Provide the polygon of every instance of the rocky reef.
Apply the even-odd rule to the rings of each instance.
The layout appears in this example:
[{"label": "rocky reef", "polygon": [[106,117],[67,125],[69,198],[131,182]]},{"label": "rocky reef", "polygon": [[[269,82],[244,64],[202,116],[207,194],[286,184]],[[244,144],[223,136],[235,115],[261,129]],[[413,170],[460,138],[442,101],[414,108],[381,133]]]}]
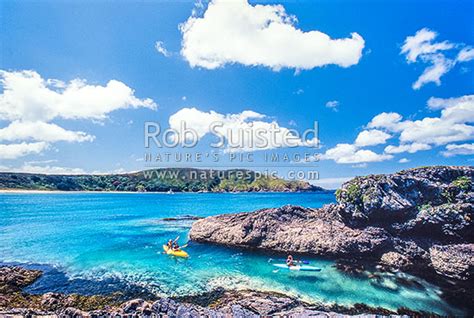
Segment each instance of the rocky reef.
[{"label": "rocky reef", "polygon": [[187,317],[191,318],[208,317],[248,317],[275,316],[307,317],[311,316],[334,317],[341,317],[349,315],[358,315],[358,317],[372,317],[376,312],[381,317],[409,317],[406,315],[432,315],[428,313],[413,312],[403,308],[395,312],[380,308],[373,308],[360,304],[356,304],[352,307],[318,304],[309,304],[293,298],[277,293],[259,292],[246,290],[240,291],[227,291],[223,289],[219,289],[203,294],[174,298],[135,298],[124,301],[118,301],[124,295],[92,296],[87,296],[75,294],[68,295],[50,292],[41,295],[24,293],[22,289],[36,280],[42,273],[36,270],[31,270],[16,266],[0,267],[0,317],[26,317],[37,316],[50,317]]},{"label": "rocky reef", "polygon": [[339,259],[362,260],[392,271],[401,270],[437,279],[443,278],[449,289],[468,294],[469,287],[474,281],[474,194],[473,189],[474,167],[435,166],[412,169],[392,174],[357,177],[345,183],[336,192],[337,203],[315,209],[292,206],[260,210],[249,213],[228,214],[210,217],[194,222],[189,236],[193,241],[220,244],[244,248],[262,249],[283,252],[302,253]]}]

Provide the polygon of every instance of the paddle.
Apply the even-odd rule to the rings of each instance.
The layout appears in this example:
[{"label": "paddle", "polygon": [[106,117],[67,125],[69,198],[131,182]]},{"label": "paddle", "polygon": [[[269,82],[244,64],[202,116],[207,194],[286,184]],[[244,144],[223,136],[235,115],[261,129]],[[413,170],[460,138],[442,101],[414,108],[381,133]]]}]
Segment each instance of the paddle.
[{"label": "paddle", "polygon": [[[306,260],[293,260],[294,263],[298,263],[305,264],[307,265],[311,263],[310,262]],[[286,262],[286,259],[277,259],[276,261]],[[268,262],[270,262],[274,261],[274,259],[270,258]]]}]

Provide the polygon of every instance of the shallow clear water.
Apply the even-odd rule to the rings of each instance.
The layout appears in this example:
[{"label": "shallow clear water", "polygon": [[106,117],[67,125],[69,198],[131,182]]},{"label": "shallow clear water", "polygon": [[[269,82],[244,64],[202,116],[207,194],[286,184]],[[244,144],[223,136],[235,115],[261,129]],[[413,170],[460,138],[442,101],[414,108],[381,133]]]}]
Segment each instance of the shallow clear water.
[{"label": "shallow clear water", "polygon": [[[95,293],[114,289],[114,285],[124,281],[143,286],[158,294],[167,295],[182,295],[206,291],[217,287],[258,289],[282,292],[309,301],[320,301],[345,305],[360,303],[394,309],[404,306],[414,310],[425,310],[445,314],[460,314],[440,299],[440,292],[436,287],[416,278],[406,275],[396,276],[381,273],[372,278],[350,276],[335,270],[332,261],[321,259],[310,259],[311,264],[322,268],[322,272],[291,272],[277,269],[268,262],[269,258],[285,257],[193,243],[188,246],[189,259],[178,259],[162,254],[162,245],[167,239],[179,236],[181,244],[185,243],[192,220],[163,221],[162,218],[188,215],[205,216],[232,212],[251,211],[262,208],[294,204],[310,207],[318,207],[334,201],[333,193],[250,193],[228,194],[141,194],[99,193],[15,194],[0,194],[0,262],[8,263],[13,262],[50,265],[67,276],[52,271],[31,287],[30,291],[42,292],[49,291]],[[409,286],[399,283],[400,277],[415,282]]]}]

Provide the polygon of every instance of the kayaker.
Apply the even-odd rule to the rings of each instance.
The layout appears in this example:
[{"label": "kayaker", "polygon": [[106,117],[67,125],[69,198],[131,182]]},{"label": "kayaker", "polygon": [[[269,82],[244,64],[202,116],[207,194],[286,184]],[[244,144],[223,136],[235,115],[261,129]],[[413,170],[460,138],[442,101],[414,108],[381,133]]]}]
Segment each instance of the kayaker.
[{"label": "kayaker", "polygon": [[167,244],[167,247],[170,249],[174,248],[173,247],[173,242],[170,238]]},{"label": "kayaker", "polygon": [[179,251],[180,249],[179,244],[176,242],[174,242],[173,247],[172,247],[174,251]]},{"label": "kayaker", "polygon": [[288,255],[286,262],[287,266],[293,266],[295,265],[294,260],[292,255]]}]

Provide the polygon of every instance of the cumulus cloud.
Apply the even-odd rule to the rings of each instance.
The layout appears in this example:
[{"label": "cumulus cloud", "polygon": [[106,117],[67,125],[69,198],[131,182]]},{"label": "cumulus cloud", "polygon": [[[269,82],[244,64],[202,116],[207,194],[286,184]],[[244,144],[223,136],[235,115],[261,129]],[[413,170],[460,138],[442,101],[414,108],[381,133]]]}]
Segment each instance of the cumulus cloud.
[{"label": "cumulus cloud", "polygon": [[[171,128],[179,132],[184,125],[188,128],[192,128],[200,139],[206,135],[212,133],[211,128],[211,123],[219,123],[214,128],[217,133],[224,137],[226,143],[225,148],[225,152],[236,151],[252,151],[288,147],[296,147],[300,146],[317,147],[319,143],[318,137],[313,134],[306,136],[309,138],[303,139],[297,135],[296,130],[287,128],[279,125],[276,121],[270,121],[266,120],[266,115],[249,110],[244,111],[236,114],[223,114],[212,111],[207,112],[201,111],[195,108],[184,108],[169,117],[169,124]],[[187,137],[183,136],[177,136],[182,140]]]},{"label": "cumulus cloud", "polygon": [[[5,149],[10,149],[8,159],[14,159],[32,153],[38,153],[48,148],[48,144],[59,141],[74,142],[82,142],[95,140],[93,136],[81,131],[71,131],[59,126],[51,121],[58,119],[76,120],[81,119],[99,121],[106,119],[109,113],[119,109],[134,108],[142,107],[156,110],[157,105],[150,99],[140,99],[135,97],[133,89],[121,82],[114,80],[109,81],[105,86],[87,84],[85,80],[75,79],[67,83],[56,79],[43,79],[36,71],[8,71],[0,70],[0,84],[3,90],[0,96],[0,119],[9,122],[6,127],[0,128],[0,141],[18,142],[1,146]],[[28,143],[24,141],[38,141],[38,143]],[[32,150],[28,151],[24,148],[32,146]]]},{"label": "cumulus cloud", "polygon": [[406,163],[410,162],[410,160],[406,158],[402,158],[397,162],[402,163]]},{"label": "cumulus cloud", "polygon": [[249,66],[265,66],[277,71],[282,68],[311,69],[330,64],[347,67],[357,64],[360,60],[365,43],[363,38],[354,31],[349,38],[331,39],[328,35],[316,30],[305,32],[295,27],[297,20],[294,16],[287,14],[283,5],[250,5],[247,0],[226,1],[222,0],[212,0],[201,17],[194,12],[180,27],[183,36],[181,54],[192,67],[201,67],[209,69],[219,68],[227,64],[237,63]]},{"label": "cumulus cloud", "polygon": [[428,117],[418,120],[403,120],[403,117],[397,113],[383,113],[376,115],[366,127],[381,129],[390,132],[399,134],[400,146],[394,146],[390,145],[385,148],[385,153],[396,153],[407,152],[412,153],[423,150],[428,150],[435,146],[444,145],[450,143],[474,139],[474,127],[472,124],[474,121],[474,95],[468,95],[460,97],[444,99],[431,97],[428,101],[428,107],[432,110],[441,112],[440,117]]},{"label": "cumulus cloud", "polygon": [[384,153],[379,154],[371,150],[365,149],[361,149],[364,147],[385,144],[387,139],[391,138],[391,135],[383,131],[375,129],[365,130],[359,133],[355,140],[354,144],[344,143],[337,144],[336,146],[327,150],[321,157],[322,160],[333,160],[337,163],[342,164],[353,164],[352,168],[363,168],[367,167],[367,163],[374,162],[379,162],[392,159],[393,155]]},{"label": "cumulus cloud", "polygon": [[45,150],[49,147],[48,143],[44,142],[39,142],[29,143],[23,142],[18,144],[0,144],[0,159],[13,159],[24,156],[32,154],[38,154]]},{"label": "cumulus cloud", "polygon": [[448,144],[445,151],[441,152],[442,155],[446,157],[450,157],[458,155],[474,155],[474,143],[469,144],[465,143],[467,144]]},{"label": "cumulus cloud", "polygon": [[[456,145],[455,142],[474,140],[474,95],[468,95],[454,98],[430,98],[427,103],[429,109],[440,113],[439,117],[426,117],[419,120],[404,120],[403,116],[394,112],[388,113],[384,112],[377,115],[365,126],[365,130],[359,133],[354,143],[340,143],[328,150],[320,158],[324,160],[333,160],[337,163],[348,164],[356,164],[382,161],[392,159],[394,154],[407,153],[415,153],[419,151],[429,150],[436,146],[448,144],[442,154],[447,157],[456,155],[471,154],[473,145],[467,144]],[[371,150],[361,148],[365,147],[386,144],[388,139],[393,137],[398,139],[398,145],[387,145],[383,153],[379,154]],[[406,163],[408,159],[403,158],[398,162]],[[427,51],[433,48],[427,48],[423,51]]]},{"label": "cumulus cloud", "polygon": [[[448,41],[434,42],[438,35],[436,32],[426,28],[417,31],[415,35],[407,37],[401,49],[401,54],[404,54],[408,63],[415,63],[419,62],[429,65],[412,85],[413,89],[417,90],[426,84],[432,82],[439,86],[441,83],[441,77],[448,72],[458,63],[466,62],[474,59],[474,49],[470,47],[466,47],[462,44],[454,43]],[[456,57],[449,57],[446,55],[450,53],[463,47],[458,53]]]},{"label": "cumulus cloud", "polygon": [[61,141],[74,142],[93,141],[94,137],[84,132],[78,131],[69,131],[55,124],[42,122],[32,122],[14,121],[7,126],[7,127],[0,129],[0,141],[34,140],[40,141],[53,142]]},{"label": "cumulus cloud", "polygon": [[375,128],[382,127],[390,131],[399,131],[400,129],[400,122],[403,118],[400,114],[392,112],[388,113],[384,112],[375,116],[367,126],[369,128]]},{"label": "cumulus cloud", "polygon": [[355,143],[356,145],[361,147],[366,146],[371,146],[381,144],[385,144],[387,139],[388,139],[392,136],[380,130],[372,129],[374,130],[365,130],[360,133],[359,134],[356,139]]},{"label": "cumulus cloud", "polygon": [[367,163],[370,162],[379,162],[391,159],[394,157],[392,155],[384,154],[378,154],[370,150],[365,149],[361,149],[357,146],[352,144],[337,144],[336,147],[330,149],[325,152],[321,157],[321,159],[326,160],[330,159],[335,161],[336,163],[345,164]]},{"label": "cumulus cloud", "polygon": [[121,82],[114,80],[109,81],[105,86],[95,85],[88,85],[85,80],[75,79],[67,83],[56,80],[45,80],[36,71],[22,71],[16,72],[0,71],[0,82],[3,88],[3,92],[0,96],[0,119],[8,120],[39,121],[47,122],[56,118],[71,119],[87,119],[104,120],[110,112],[120,109],[145,107],[151,109],[156,109],[156,104],[150,99],[140,99],[135,97],[133,89]]},{"label": "cumulus cloud", "polygon": [[409,144],[405,144],[397,146],[390,145],[386,147],[384,151],[387,153],[392,154],[396,154],[405,152],[412,153],[419,152],[417,151],[427,150],[431,149],[431,146],[427,144],[419,143],[413,143]]}]

